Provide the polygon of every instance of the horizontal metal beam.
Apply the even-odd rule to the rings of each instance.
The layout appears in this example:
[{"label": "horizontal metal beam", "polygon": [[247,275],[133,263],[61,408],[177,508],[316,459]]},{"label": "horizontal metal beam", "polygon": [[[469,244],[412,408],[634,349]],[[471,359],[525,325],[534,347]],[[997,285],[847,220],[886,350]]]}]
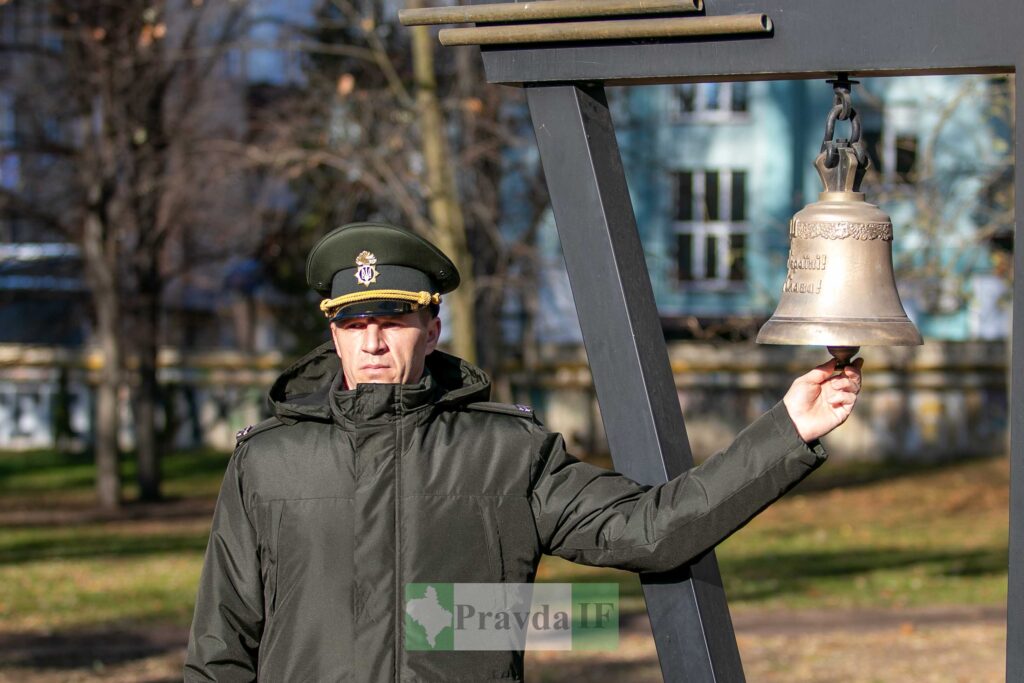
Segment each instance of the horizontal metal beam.
[{"label": "horizontal metal beam", "polygon": [[635,15],[692,13],[703,9],[703,0],[590,0],[542,0],[538,2],[519,2],[404,9],[399,11],[399,21],[404,25],[433,25],[463,23],[488,23],[569,19]]},{"label": "horizontal metal beam", "polygon": [[1015,70],[1017,45],[1024,33],[1024,14],[1019,0],[895,0],[710,0],[705,7],[707,16],[764,13],[775,25],[772,37],[658,40],[605,44],[499,47],[482,48],[487,81],[508,84],[567,82],[643,83],[648,82],[824,78],[843,71],[854,76],[997,72]]},{"label": "horizontal metal beam", "polygon": [[770,19],[764,13],[716,17],[669,17],[568,22],[536,23],[441,29],[439,39],[443,46],[472,45],[497,45],[562,42],[601,41],[659,37],[722,37],[746,34],[769,34],[772,27]]}]

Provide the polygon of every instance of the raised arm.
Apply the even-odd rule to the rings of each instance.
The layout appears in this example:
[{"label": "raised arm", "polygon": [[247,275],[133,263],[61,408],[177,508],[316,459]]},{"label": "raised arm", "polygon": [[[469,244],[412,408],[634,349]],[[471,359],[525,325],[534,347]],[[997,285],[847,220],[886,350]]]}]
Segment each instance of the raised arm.
[{"label": "raised arm", "polygon": [[[823,462],[826,456],[817,438],[847,419],[860,387],[859,365],[849,369],[843,379],[830,379],[830,362],[797,379],[784,400],[741,432],[729,447],[673,480],[653,487],[641,485],[619,474],[583,463],[567,453],[560,435],[550,435],[543,447],[546,458],[535,483],[531,502],[541,543],[545,551],[580,563],[644,571],[664,571],[686,563],[718,544],[792,487]],[[803,432],[814,437],[808,444],[790,414],[790,403]]]}]

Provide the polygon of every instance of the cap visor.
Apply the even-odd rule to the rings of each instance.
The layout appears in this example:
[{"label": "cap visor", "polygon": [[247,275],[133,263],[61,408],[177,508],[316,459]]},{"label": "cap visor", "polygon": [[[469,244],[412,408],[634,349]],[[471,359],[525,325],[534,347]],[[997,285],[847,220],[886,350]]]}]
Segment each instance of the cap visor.
[{"label": "cap visor", "polygon": [[421,309],[421,305],[409,302],[392,300],[372,300],[351,304],[343,307],[331,318],[331,322],[353,318],[402,315]]}]

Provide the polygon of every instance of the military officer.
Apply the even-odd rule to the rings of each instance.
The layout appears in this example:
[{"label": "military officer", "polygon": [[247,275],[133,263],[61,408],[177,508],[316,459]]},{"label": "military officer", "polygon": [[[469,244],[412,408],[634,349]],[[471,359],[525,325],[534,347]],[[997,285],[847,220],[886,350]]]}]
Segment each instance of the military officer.
[{"label": "military officer", "polygon": [[437,315],[442,296],[459,286],[459,274],[441,250],[411,232],[390,225],[362,223],[344,226],[322,237],[307,260],[307,281],[322,297],[320,308],[330,321],[331,340],[286,369],[269,391],[273,417],[240,433],[217,502],[189,639],[184,681],[523,681],[522,651],[416,651],[403,647],[403,586],[416,582],[524,583],[533,581],[541,555],[552,554],[581,563],[643,571],[665,571],[688,562],[719,543],[824,462],[825,453],[817,439],[846,420],[856,401],[861,379],[859,361],[836,377],[830,362],[796,379],[783,400],[741,432],[732,444],[697,467],[664,484],[649,487],[573,458],[559,435],[544,429],[529,408],[489,402],[489,378],[475,366],[436,349],[442,325]]}]

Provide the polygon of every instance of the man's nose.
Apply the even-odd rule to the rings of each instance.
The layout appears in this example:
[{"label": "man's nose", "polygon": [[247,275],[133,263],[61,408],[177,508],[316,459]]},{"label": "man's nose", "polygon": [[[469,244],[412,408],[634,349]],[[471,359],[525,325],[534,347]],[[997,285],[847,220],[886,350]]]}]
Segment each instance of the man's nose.
[{"label": "man's nose", "polygon": [[373,323],[366,325],[363,337],[362,351],[369,354],[375,354],[380,353],[387,349],[381,334],[380,325]]}]

